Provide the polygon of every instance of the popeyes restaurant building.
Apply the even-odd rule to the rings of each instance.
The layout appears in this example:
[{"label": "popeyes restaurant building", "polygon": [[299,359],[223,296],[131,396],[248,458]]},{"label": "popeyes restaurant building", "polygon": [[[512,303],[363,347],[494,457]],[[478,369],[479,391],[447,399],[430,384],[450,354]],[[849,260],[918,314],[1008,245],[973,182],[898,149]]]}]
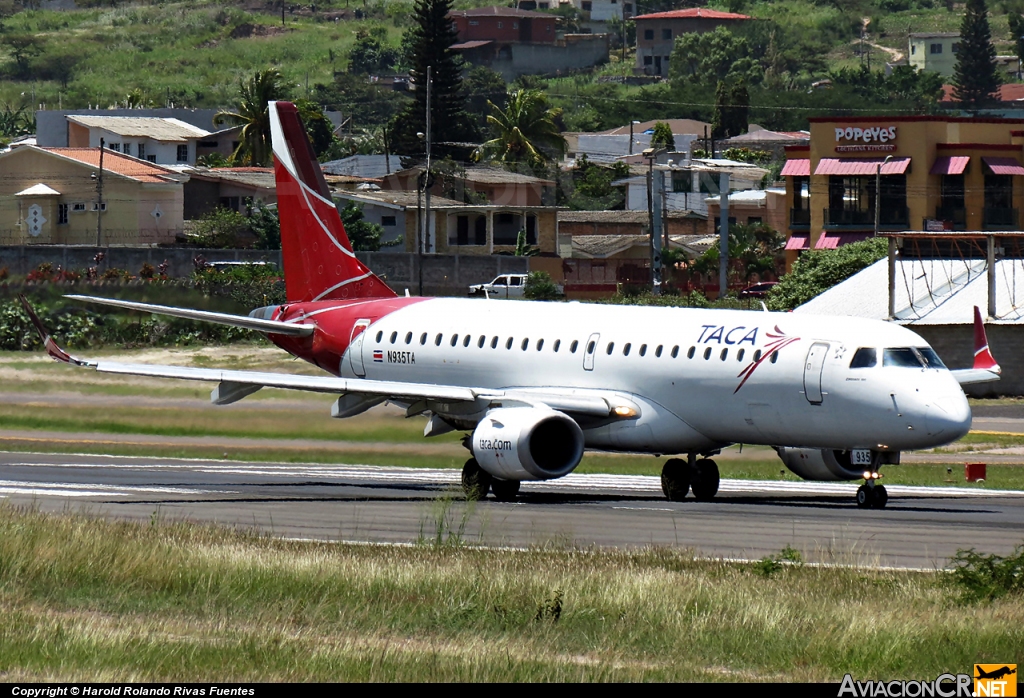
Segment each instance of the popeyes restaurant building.
[{"label": "popeyes restaurant building", "polygon": [[787,270],[804,249],[831,249],[873,236],[876,224],[876,200],[878,196],[877,226],[879,231],[931,231],[954,230],[987,231],[1021,230],[1019,211],[1024,205],[1024,119],[998,119],[933,116],[851,117],[810,119],[810,145],[786,148],[787,161],[782,171],[790,210],[787,237]]}]

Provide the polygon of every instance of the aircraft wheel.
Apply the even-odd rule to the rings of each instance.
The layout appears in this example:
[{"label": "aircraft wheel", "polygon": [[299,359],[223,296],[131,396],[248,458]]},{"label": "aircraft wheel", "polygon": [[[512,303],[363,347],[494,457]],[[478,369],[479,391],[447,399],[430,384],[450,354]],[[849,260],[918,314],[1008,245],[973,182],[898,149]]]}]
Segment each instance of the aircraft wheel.
[{"label": "aircraft wheel", "polygon": [[521,484],[519,480],[504,480],[494,479],[491,483],[491,491],[497,501],[504,502],[511,502],[516,500]]},{"label": "aircraft wheel", "polygon": [[712,459],[700,459],[695,462],[694,472],[691,478],[691,488],[697,501],[709,501],[714,498],[718,491],[720,483],[720,476],[717,464]]},{"label": "aircraft wheel", "polygon": [[467,500],[481,500],[486,497],[491,487],[493,479],[491,475],[482,469],[474,458],[470,458],[465,464],[462,473],[462,484]]},{"label": "aircraft wheel", "polygon": [[866,485],[862,485],[857,489],[856,498],[857,506],[861,508],[867,508],[873,505],[873,497],[870,488]]},{"label": "aircraft wheel", "polygon": [[885,487],[881,485],[877,485],[874,487],[873,500],[873,507],[881,509],[886,506],[888,499],[888,495]]},{"label": "aircraft wheel", "polygon": [[667,499],[671,501],[682,501],[686,496],[690,488],[690,471],[687,463],[680,459],[670,459],[664,464],[661,477],[662,489]]}]

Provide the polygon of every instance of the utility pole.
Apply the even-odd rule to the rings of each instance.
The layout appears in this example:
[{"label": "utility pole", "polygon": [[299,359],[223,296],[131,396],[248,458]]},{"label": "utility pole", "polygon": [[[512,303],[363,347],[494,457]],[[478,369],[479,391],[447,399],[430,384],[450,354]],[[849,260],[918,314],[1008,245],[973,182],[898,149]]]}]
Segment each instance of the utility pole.
[{"label": "utility pole", "polygon": [[432,66],[428,66],[426,80],[426,116],[425,123],[426,131],[425,135],[426,145],[426,169],[424,181],[424,241],[425,251],[429,251],[430,241],[430,217],[431,153],[431,106]]},{"label": "utility pole", "polygon": [[99,171],[97,179],[97,192],[98,196],[97,211],[97,231],[96,246],[101,248],[102,221],[103,205],[103,155],[105,147],[105,141],[102,137],[100,140],[99,163]]},{"label": "utility pole", "polygon": [[874,227],[874,236],[877,237],[879,233],[880,223],[880,202],[881,196],[880,183],[881,171],[882,167],[893,159],[893,155],[889,155],[881,162],[877,163],[876,168],[875,206]]},{"label": "utility pole", "polygon": [[720,190],[720,240],[719,245],[720,259],[719,270],[720,274],[719,289],[719,299],[726,297],[728,281],[727,276],[729,259],[728,250],[729,220],[729,204],[728,200],[730,188],[730,173],[724,171],[720,176],[719,186]]}]

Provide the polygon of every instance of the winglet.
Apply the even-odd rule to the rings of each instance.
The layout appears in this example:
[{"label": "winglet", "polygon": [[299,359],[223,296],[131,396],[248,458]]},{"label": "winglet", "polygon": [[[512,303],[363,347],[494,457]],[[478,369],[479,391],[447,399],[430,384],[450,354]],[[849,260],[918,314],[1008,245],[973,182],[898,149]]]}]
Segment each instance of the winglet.
[{"label": "winglet", "polygon": [[994,358],[989,348],[989,344],[979,308],[975,305],[974,310],[974,363],[973,368],[991,371],[997,374],[1001,374],[1001,368]]},{"label": "winglet", "polygon": [[22,305],[36,329],[42,341],[47,352],[54,360],[65,363],[80,366],[94,366],[97,364],[90,362],[81,360],[72,356],[65,351],[53,340],[35,311],[29,303],[24,295],[20,293],[19,298]]}]

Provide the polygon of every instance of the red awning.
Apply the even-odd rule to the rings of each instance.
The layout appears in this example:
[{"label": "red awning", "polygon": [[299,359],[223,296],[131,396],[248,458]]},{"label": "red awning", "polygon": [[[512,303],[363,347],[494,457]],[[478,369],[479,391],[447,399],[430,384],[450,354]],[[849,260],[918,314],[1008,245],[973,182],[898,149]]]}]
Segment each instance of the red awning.
[{"label": "red awning", "polygon": [[793,233],[787,241],[785,246],[785,250],[797,250],[797,251],[810,249],[809,238],[809,233]]},{"label": "red awning", "polygon": [[970,156],[954,156],[950,157],[937,157],[931,168],[930,174],[935,175],[960,175],[964,173],[970,160]]},{"label": "red awning", "polygon": [[876,175],[879,165],[881,165],[881,175],[900,175],[905,173],[910,164],[911,157],[900,157],[891,159],[888,163],[884,163],[884,158],[821,158],[814,173],[816,175],[838,175],[859,176]]},{"label": "red awning", "polygon": [[782,176],[810,176],[810,159],[789,159],[785,164],[780,174]]},{"label": "red awning", "polygon": [[983,161],[988,167],[994,175],[1011,175],[1024,176],[1024,167],[1016,159],[1008,157],[983,157]]},{"label": "red awning", "polygon": [[834,249],[840,246],[855,242],[858,242],[872,237],[873,233],[855,232],[844,232],[840,233],[836,232],[826,232],[820,237],[815,245],[815,249]]}]

